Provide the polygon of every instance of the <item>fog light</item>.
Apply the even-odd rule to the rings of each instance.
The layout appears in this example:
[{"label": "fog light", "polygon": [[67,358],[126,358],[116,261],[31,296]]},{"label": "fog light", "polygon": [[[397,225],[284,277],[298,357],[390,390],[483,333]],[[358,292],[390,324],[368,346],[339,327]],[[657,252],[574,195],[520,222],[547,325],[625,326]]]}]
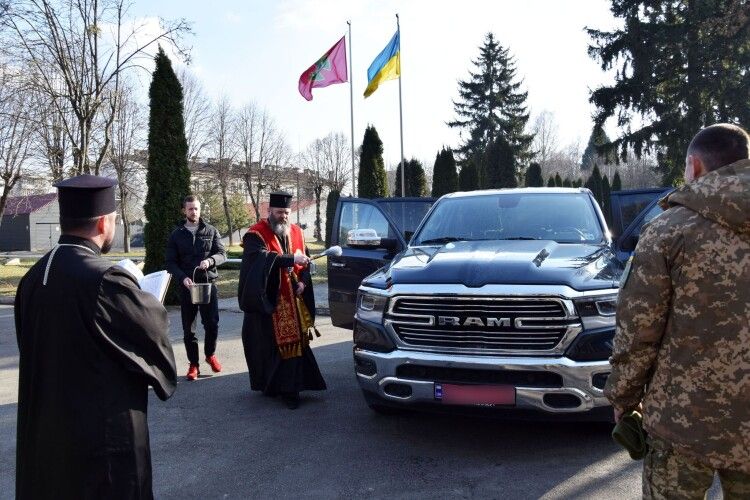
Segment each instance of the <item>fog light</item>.
[{"label": "fog light", "polygon": [[357,357],[355,357],[355,371],[359,374],[367,376],[374,376],[377,372],[376,364],[370,360]]},{"label": "fog light", "polygon": [[598,389],[603,390],[606,384],[607,379],[610,374],[609,372],[605,373],[600,373],[593,375],[592,380],[592,386]]},{"label": "fog light", "polygon": [[578,397],[571,394],[559,393],[548,393],[550,394],[545,394],[543,398],[544,404],[552,408],[576,408],[581,405],[581,401]]},{"label": "fog light", "polygon": [[406,398],[412,395],[412,389],[409,385],[401,383],[389,383],[384,386],[384,392],[389,395],[401,398]]}]

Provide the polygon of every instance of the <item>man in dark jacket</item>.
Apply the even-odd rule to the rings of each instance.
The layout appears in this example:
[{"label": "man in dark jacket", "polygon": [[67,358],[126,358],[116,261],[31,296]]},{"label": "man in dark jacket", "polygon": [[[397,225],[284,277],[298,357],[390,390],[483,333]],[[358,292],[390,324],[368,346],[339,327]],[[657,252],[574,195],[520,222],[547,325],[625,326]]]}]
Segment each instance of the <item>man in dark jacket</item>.
[{"label": "man in dark jacket", "polygon": [[24,499],[152,498],[151,460],[147,419],[148,385],[162,401],[171,396],[176,386],[174,357],[167,333],[168,323],[166,310],[154,296],[141,290],[133,276],[101,257],[111,246],[116,226],[114,180],[86,175],[69,179],[58,184],[62,235],[57,245],[33,266],[20,282],[14,306],[16,333],[20,352],[16,459],[16,498]]},{"label": "man in dark jacket", "polygon": [[[219,317],[217,288],[214,283],[218,276],[216,267],[226,261],[226,253],[217,230],[200,218],[201,204],[196,195],[187,195],[183,201],[183,212],[187,218],[171,233],[166,250],[166,268],[180,285],[181,318],[189,366],[186,380],[193,381],[199,376],[199,349],[194,326],[196,317],[199,311],[205,333],[204,346],[205,358],[214,373],[221,372],[221,366],[215,354],[218,332]],[[210,300],[207,304],[193,304],[189,290],[193,284],[193,276],[197,283],[211,283]]]}]

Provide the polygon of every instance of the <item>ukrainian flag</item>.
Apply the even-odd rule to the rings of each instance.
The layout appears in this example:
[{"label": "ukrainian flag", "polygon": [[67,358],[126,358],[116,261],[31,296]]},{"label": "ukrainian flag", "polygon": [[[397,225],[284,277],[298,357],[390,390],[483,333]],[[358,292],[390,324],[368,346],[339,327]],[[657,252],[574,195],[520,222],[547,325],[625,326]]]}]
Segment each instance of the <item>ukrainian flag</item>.
[{"label": "ukrainian flag", "polygon": [[400,75],[400,31],[397,31],[382,52],[377,56],[368,69],[368,85],[364,93],[365,98],[371,95],[378,87],[381,82],[398,78]]}]

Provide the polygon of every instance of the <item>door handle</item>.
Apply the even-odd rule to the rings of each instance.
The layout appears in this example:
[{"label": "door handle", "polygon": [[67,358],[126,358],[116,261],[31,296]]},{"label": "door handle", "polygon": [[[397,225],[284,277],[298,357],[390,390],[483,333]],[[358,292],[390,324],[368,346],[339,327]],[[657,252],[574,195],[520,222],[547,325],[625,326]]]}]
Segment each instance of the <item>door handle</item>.
[{"label": "door handle", "polygon": [[331,261],[330,263],[331,267],[343,268],[347,265],[344,263],[335,262]]}]

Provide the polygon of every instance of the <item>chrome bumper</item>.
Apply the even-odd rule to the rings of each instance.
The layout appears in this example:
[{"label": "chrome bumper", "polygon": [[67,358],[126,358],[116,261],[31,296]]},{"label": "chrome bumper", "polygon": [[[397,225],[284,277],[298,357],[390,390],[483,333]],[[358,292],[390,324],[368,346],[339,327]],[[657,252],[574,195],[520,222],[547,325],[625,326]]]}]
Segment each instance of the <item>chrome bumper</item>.
[{"label": "chrome bumper", "polygon": [[[516,401],[515,408],[537,410],[553,413],[571,413],[588,411],[594,408],[610,405],[601,390],[592,385],[592,377],[597,374],[610,372],[611,368],[608,361],[584,362],[577,362],[564,357],[547,358],[541,357],[492,357],[430,353],[402,350],[398,350],[388,353],[383,353],[354,348],[354,358],[375,364],[376,372],[373,376],[357,373],[357,379],[362,389],[375,394],[384,400],[405,405],[429,403],[439,403],[435,398],[435,382],[442,382],[399,378],[396,371],[399,366],[409,364],[442,368],[458,368],[505,371],[522,370],[532,370],[556,373],[562,377],[562,387],[554,388],[543,388],[516,386]],[[548,406],[543,399],[547,394],[568,394],[577,397],[580,401],[579,406],[562,408]],[[384,390],[385,386],[393,383],[408,385],[411,389],[411,394],[403,397],[389,394]]]}]

